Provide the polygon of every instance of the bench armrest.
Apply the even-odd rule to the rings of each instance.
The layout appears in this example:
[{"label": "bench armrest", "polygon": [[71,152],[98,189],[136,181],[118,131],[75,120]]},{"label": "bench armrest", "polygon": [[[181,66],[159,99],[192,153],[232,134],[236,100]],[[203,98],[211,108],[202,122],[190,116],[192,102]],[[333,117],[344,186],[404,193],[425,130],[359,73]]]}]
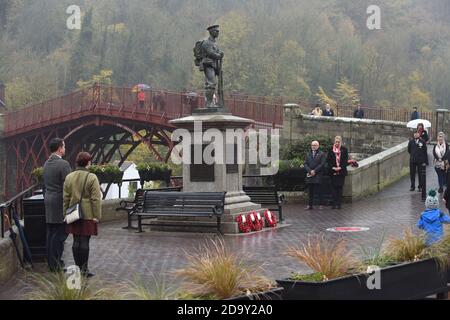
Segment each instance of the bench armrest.
[{"label": "bench armrest", "polygon": [[134,204],[134,202],[126,201],[127,200],[123,200],[119,203],[119,207],[118,207],[114,210],[119,211],[129,211],[132,204],[133,206]]},{"label": "bench armrest", "polygon": [[133,206],[133,207],[130,211],[130,215],[133,215],[137,213],[142,213],[143,211],[143,203],[138,203]]},{"label": "bench armrest", "polygon": [[223,205],[219,206],[220,205],[215,205],[217,206],[213,207],[213,211],[215,215],[222,215],[224,213],[224,209]]},{"label": "bench armrest", "polygon": [[277,195],[278,199],[278,203],[279,205],[283,205],[285,202],[285,198],[284,194],[280,193],[278,194]]}]

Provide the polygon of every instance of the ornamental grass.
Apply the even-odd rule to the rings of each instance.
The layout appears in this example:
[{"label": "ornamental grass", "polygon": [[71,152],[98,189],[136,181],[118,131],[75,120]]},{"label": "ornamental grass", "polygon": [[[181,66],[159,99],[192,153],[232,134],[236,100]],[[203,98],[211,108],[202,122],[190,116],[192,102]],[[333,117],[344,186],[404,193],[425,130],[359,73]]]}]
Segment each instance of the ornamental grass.
[{"label": "ornamental grass", "polygon": [[271,281],[263,275],[264,270],[261,265],[250,265],[240,258],[237,253],[232,251],[226,246],[222,238],[218,240],[211,240],[195,249],[192,253],[185,252],[189,264],[184,268],[178,269],[173,273],[183,279],[182,289],[188,294],[185,297],[212,299],[224,299],[245,294],[250,294],[268,290],[273,288]]},{"label": "ornamental grass", "polygon": [[347,243],[345,239],[334,240],[324,239],[326,238],[322,235],[310,237],[306,243],[299,246],[289,246],[286,253],[289,256],[295,258],[300,262],[305,264],[317,274],[321,275],[324,281],[341,277],[347,275],[349,270],[351,270],[357,263],[353,255],[352,251],[348,250]]}]

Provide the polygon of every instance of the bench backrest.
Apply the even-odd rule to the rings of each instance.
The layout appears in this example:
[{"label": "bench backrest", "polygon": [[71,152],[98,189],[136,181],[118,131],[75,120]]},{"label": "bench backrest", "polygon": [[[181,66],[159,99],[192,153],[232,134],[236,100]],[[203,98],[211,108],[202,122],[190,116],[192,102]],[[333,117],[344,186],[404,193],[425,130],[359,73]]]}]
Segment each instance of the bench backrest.
[{"label": "bench backrest", "polygon": [[149,189],[137,189],[135,193],[134,203],[142,203],[144,200],[144,195],[146,191],[155,191],[174,192],[180,192],[182,189],[182,187],[169,187],[165,188]]},{"label": "bench backrest", "polygon": [[221,215],[223,212],[225,197],[225,192],[158,192],[147,190],[149,191],[145,191],[144,200],[142,211],[146,213],[158,212],[160,213],[165,212],[169,213],[188,212],[208,215],[215,214]]},{"label": "bench backrest", "polygon": [[245,186],[244,185],[243,190],[251,199],[251,201],[260,204],[277,204],[279,200],[277,190],[275,186],[266,186],[262,187],[258,186],[252,187],[254,186]]}]

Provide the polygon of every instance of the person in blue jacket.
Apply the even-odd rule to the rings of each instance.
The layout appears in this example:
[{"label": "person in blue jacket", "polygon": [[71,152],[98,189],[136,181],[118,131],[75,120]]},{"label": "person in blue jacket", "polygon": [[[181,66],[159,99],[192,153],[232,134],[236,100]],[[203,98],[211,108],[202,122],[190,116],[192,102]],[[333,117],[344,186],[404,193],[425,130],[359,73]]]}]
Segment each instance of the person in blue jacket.
[{"label": "person in blue jacket", "polygon": [[443,223],[450,223],[450,216],[447,215],[439,209],[439,200],[437,196],[437,192],[434,190],[430,190],[427,197],[425,202],[426,210],[422,213],[417,225],[418,228],[424,230],[426,234],[426,245],[428,246],[434,243],[439,241],[443,238],[444,234]]}]

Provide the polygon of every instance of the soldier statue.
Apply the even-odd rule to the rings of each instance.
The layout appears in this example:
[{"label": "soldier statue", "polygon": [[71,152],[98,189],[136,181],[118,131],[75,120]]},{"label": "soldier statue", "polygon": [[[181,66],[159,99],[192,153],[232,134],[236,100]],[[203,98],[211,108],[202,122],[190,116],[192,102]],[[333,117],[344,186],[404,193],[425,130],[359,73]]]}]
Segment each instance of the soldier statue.
[{"label": "soldier statue", "polygon": [[[224,108],[223,95],[222,70],[222,61],[224,54],[219,48],[216,42],[216,40],[219,35],[219,25],[213,25],[207,28],[210,34],[209,38],[197,42],[194,49],[195,63],[199,68],[199,70],[204,72],[205,76],[205,86],[206,108],[215,108],[219,107]],[[216,91],[216,86],[217,84],[216,77],[218,77],[218,107],[214,102],[214,95]]]}]

